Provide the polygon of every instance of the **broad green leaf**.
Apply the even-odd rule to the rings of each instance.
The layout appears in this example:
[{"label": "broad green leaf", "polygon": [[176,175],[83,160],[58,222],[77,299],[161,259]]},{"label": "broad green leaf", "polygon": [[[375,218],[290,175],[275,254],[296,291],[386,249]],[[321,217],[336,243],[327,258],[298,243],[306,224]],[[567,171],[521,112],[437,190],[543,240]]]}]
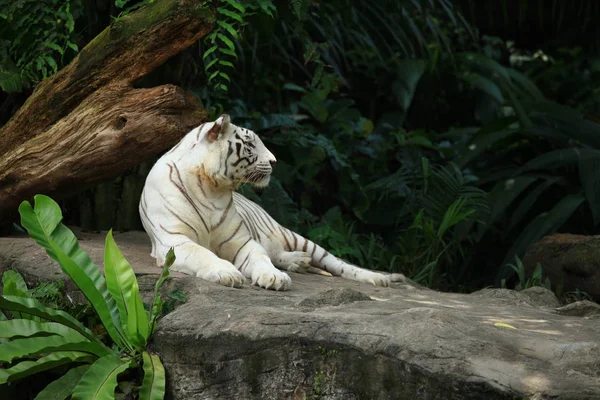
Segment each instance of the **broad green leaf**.
[{"label": "broad green leaf", "polygon": [[600,149],[600,124],[580,117],[573,116],[574,112],[562,112],[552,111],[554,112],[549,112],[539,118],[541,124],[552,127],[552,129],[561,133],[565,137],[571,138],[582,142],[582,143],[595,149]]},{"label": "broad green leaf", "polygon": [[529,116],[529,115],[520,99],[516,95],[513,88],[510,83],[501,79],[496,79],[497,84],[499,85],[502,91],[508,98],[514,111],[518,118],[521,128],[528,129],[534,126],[534,125]]},{"label": "broad green leaf", "polygon": [[[16,289],[23,295],[17,295],[20,297],[24,297],[28,296],[29,290],[26,283],[21,275],[17,272],[13,270],[6,270],[2,275],[2,282],[4,287],[10,282],[14,282]],[[12,296],[13,294],[6,293],[6,288],[3,288],[3,294]]]},{"label": "broad green leaf", "polygon": [[136,285],[133,289],[131,297],[129,301],[129,310],[127,326],[127,331],[130,338],[138,344],[138,349],[142,349],[145,348],[146,342],[149,336],[149,324],[148,315],[144,307],[139,294],[139,289]]},{"label": "broad green leaf", "polygon": [[548,152],[532,159],[519,169],[520,173],[527,171],[547,169],[549,170],[568,165],[577,163],[581,160],[595,159],[600,158],[600,151],[586,148],[569,148],[565,149],[561,149]]},{"label": "broad green leaf", "polygon": [[540,178],[536,175],[523,175],[518,177],[499,181],[491,191],[489,195],[491,206],[491,211],[489,219],[490,224],[496,221],[498,217],[504,213],[516,198],[532,184]]},{"label": "broad green leaf", "polygon": [[95,359],[86,353],[67,351],[64,352],[56,352],[45,356],[35,361],[24,361],[6,369],[0,369],[0,385],[9,382],[13,382],[28,376],[54,368],[63,365],[76,362],[89,362]]},{"label": "broad green leaf", "polygon": [[[5,296],[12,296],[24,298],[28,298],[30,296],[29,291],[25,282],[22,276],[18,272],[11,270],[7,270],[2,274],[3,294]],[[34,317],[32,317],[27,314],[23,314],[15,310],[10,310],[15,319],[16,318],[37,319]]]},{"label": "broad green leaf", "polygon": [[493,81],[500,89],[503,95],[508,98],[523,128],[529,128],[533,126],[532,122],[522,103],[516,94],[509,75],[505,67],[488,57],[482,54],[472,53],[462,53],[457,57],[470,65],[472,69],[487,73],[487,78]]},{"label": "broad green leaf", "polygon": [[499,131],[510,130],[516,130],[517,126],[518,120],[515,116],[505,117],[497,118],[487,123],[480,128],[476,128],[475,136],[484,135],[495,132]]},{"label": "broad green leaf", "polygon": [[507,254],[502,264],[503,266],[498,273],[497,279],[507,278],[508,269],[506,266],[515,256],[523,254],[532,244],[546,235],[553,233],[562,226],[581,205],[585,200],[583,193],[577,193],[564,198],[559,202],[548,212],[538,215],[520,234]]},{"label": "broad green leaf", "polygon": [[[121,347],[125,348],[130,346],[122,330],[122,323],[118,315],[118,310],[114,301],[109,295],[108,290],[104,293],[97,289],[93,282],[74,261],[56,248],[59,263],[72,272],[71,277],[74,281],[81,283],[82,291],[86,297],[90,302],[98,314],[105,328],[114,342]],[[97,277],[104,278],[99,273]]]},{"label": "broad green leaf", "polygon": [[111,229],[106,236],[105,247],[105,260],[104,264],[106,280],[108,289],[118,306],[121,321],[125,324],[125,329],[130,339],[137,339],[138,333],[143,338],[144,342],[148,337],[148,318],[140,296],[138,283],[133,269],[125,258],[114,240]]},{"label": "broad green leaf", "polygon": [[554,177],[548,176],[544,180],[528,191],[525,197],[520,201],[518,206],[511,213],[509,220],[508,229],[509,231],[516,227],[517,224],[521,222],[525,216],[530,211],[540,195],[553,185],[560,181],[561,177]]},{"label": "broad green leaf", "polygon": [[82,366],[75,367],[71,369],[63,376],[47,385],[35,398],[34,400],[65,400],[72,394],[74,389],[88,369],[89,369],[90,365],[80,365]]},{"label": "broad green leaf", "polygon": [[400,108],[405,112],[407,111],[412,103],[417,86],[421,79],[426,69],[427,61],[423,60],[405,59],[397,63],[397,67],[398,75],[396,80],[392,84],[392,91]]},{"label": "broad green leaf", "polygon": [[459,150],[459,155],[457,158],[457,163],[459,167],[463,167],[475,158],[488,150],[492,145],[498,141],[506,138],[516,133],[516,130],[508,129],[506,130],[501,130],[481,135],[477,134],[473,140],[466,146]]},{"label": "broad green leaf", "polygon": [[39,336],[13,340],[6,343],[0,344],[0,362],[10,363],[16,358],[26,358],[40,354],[61,351],[76,351],[86,353],[91,356],[100,357],[110,354],[110,351],[102,345],[85,341],[75,341],[71,339],[56,335],[49,336]]},{"label": "broad green leaf", "polygon": [[87,328],[76,319],[66,312],[52,309],[41,304],[38,300],[31,298],[23,298],[11,296],[0,296],[0,309],[3,309],[11,311],[26,312],[29,314],[45,319],[62,324],[75,330],[91,341],[100,343],[100,340],[94,335],[92,331]]},{"label": "broad green leaf", "polygon": [[139,400],[163,400],[165,393],[165,372],[164,367],[158,355],[154,354],[150,354],[146,351],[142,352],[143,362],[143,367],[144,375],[142,385],[139,394]]},{"label": "broad green leaf", "polygon": [[0,337],[9,339],[15,337],[28,337],[38,335],[58,335],[73,341],[87,341],[89,340],[75,330],[67,326],[54,322],[42,322],[24,319],[11,319],[13,320],[0,321]]},{"label": "broad green leaf", "polygon": [[530,101],[525,103],[531,111],[537,113],[531,117],[537,122],[542,123],[552,116],[563,118],[569,120],[576,120],[583,119],[583,114],[579,110],[572,108],[550,101]]},{"label": "broad green leaf", "polygon": [[491,80],[476,73],[466,73],[466,75],[462,78],[467,82],[473,87],[480,90],[495,99],[498,103],[502,104],[504,101],[504,97],[498,85]]},{"label": "broad green leaf", "polygon": [[520,72],[516,70],[511,68],[507,68],[506,71],[509,76],[516,84],[515,86],[519,87],[521,93],[530,97],[535,101],[546,101],[545,97],[536,85],[526,76]]},{"label": "broad green leaf", "polygon": [[113,355],[108,355],[94,362],[79,382],[74,391],[71,400],[113,400],[118,375],[130,367],[131,362],[127,359],[121,359]]},{"label": "broad green leaf", "polygon": [[106,286],[106,282],[100,271],[87,254],[80,249],[76,238],[70,230],[61,223],[62,214],[58,205],[49,197],[42,195],[35,195],[35,210],[27,200],[20,204],[19,210],[21,217],[21,223],[27,230],[29,234],[40,246],[44,247],[48,255],[53,259],[57,261],[63,270],[81,290],[94,308],[108,333],[118,346],[125,348],[129,346],[122,330],[118,308],[114,300],[111,296]]},{"label": "broad green leaf", "polygon": [[505,67],[490,58],[485,55],[476,53],[463,53],[458,55],[458,57],[471,64],[477,67],[483,68],[486,70],[496,74],[507,82],[509,82],[510,78]]}]

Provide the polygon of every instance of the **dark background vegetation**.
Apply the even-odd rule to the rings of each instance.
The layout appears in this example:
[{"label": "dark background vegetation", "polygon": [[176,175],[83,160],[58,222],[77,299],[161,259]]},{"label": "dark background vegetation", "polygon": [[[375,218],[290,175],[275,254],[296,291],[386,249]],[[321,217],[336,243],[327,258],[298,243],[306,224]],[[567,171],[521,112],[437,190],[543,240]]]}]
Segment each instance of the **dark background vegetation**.
[{"label": "dark background vegetation", "polygon": [[[555,231],[594,235],[600,220],[600,111],[599,2],[592,0],[406,0],[402,1],[213,0],[221,22],[212,36],[183,52],[136,84],[142,88],[170,82],[192,90],[214,118],[226,111],[236,124],[254,129],[279,159],[271,186],[260,192],[244,187],[241,192],[261,204],[281,223],[329,248],[335,254],[366,267],[400,272],[425,285],[444,290],[466,291],[506,282],[510,288],[517,282],[512,269],[505,266],[523,253],[532,242]],[[36,83],[60,69],[115,18],[120,18],[149,1],[107,0],[0,0],[0,124],[5,123],[31,93]],[[141,229],[136,207],[145,176],[155,160],[140,160],[139,168],[60,202],[68,222],[92,230]]]}]

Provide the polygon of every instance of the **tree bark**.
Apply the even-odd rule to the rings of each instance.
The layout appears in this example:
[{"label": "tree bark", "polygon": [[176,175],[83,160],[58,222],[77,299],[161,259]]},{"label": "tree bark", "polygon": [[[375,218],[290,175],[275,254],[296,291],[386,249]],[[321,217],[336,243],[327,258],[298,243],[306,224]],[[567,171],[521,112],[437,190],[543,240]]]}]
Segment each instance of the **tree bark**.
[{"label": "tree bark", "polygon": [[40,83],[27,101],[0,131],[0,225],[15,211],[20,202],[38,193],[52,194],[109,179],[172,146],[188,131],[206,120],[208,113],[197,106],[195,96],[173,85],[167,85],[146,89],[134,88],[133,83],[210,32],[214,22],[213,10],[195,0],[156,0],[152,3],[114,22],[84,48],[72,62],[51,78]]}]

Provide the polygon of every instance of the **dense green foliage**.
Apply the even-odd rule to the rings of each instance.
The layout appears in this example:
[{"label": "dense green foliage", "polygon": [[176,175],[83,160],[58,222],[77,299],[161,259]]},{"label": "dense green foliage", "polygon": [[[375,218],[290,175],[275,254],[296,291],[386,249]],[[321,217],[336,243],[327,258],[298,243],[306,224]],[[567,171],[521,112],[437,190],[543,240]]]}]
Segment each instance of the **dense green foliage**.
[{"label": "dense green foliage", "polygon": [[35,399],[66,398],[88,400],[114,397],[118,375],[131,368],[143,371],[143,380],[138,390],[140,399],[157,400],[165,396],[165,372],[159,357],[147,351],[147,342],[153,331],[164,303],[157,292],[168,276],[168,267],[174,262],[174,252],[170,252],[162,274],[156,284],[154,300],[148,311],[144,308],[135,274],[117,246],[110,231],[106,239],[104,266],[104,277],[85,252],[80,249],[76,237],[61,221],[62,215],[59,206],[48,197],[39,195],[35,197],[35,209],[27,202],[23,202],[19,209],[22,224],[31,236],[61,267],[86,297],[101,322],[106,338],[99,336],[67,312],[48,307],[35,298],[36,294],[28,289],[22,277],[14,271],[6,271],[2,277],[3,293],[0,297],[0,309],[13,315],[9,320],[0,312],[0,338],[7,340],[0,343],[0,387],[41,372],[62,368],[63,375],[50,383],[37,395]]},{"label": "dense green foliage", "polygon": [[[592,21],[600,11],[591,1],[579,0],[566,7],[563,0],[553,0],[550,9],[530,0],[499,1],[497,13],[489,1],[412,0],[368,2],[345,0],[318,2],[310,0],[212,0],[206,3],[217,11],[217,27],[200,45],[191,47],[137,83],[141,87],[171,82],[192,90],[215,117],[226,110],[236,123],[255,129],[280,160],[271,186],[259,193],[245,186],[242,191],[267,209],[278,221],[327,246],[335,254],[367,267],[402,272],[422,283],[442,289],[467,290],[506,282],[511,287],[521,278],[510,265],[535,240],[554,232],[595,233],[600,219],[600,187],[595,179],[600,167],[600,84],[600,60]],[[145,2],[87,2],[54,0],[58,5],[50,11],[24,1],[21,8],[7,7],[0,46],[0,85],[4,91],[19,92],[62,67],[79,47],[83,46],[114,18],[122,18],[127,7],[134,9]],[[70,222],[105,228],[91,213],[110,214],[109,227],[121,224],[118,209],[138,200],[113,201],[125,192],[128,175],[64,203]],[[3,92],[0,99],[0,121],[5,121],[23,98]],[[60,24],[42,22],[46,13],[71,13],[60,17]],[[147,165],[132,174],[143,180]]]}]

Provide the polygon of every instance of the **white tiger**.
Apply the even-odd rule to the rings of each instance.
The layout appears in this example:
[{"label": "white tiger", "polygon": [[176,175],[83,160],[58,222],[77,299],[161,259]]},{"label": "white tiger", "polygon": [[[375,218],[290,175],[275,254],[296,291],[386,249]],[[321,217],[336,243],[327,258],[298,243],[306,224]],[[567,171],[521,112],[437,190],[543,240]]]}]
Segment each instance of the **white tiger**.
[{"label": "white tiger", "polygon": [[249,183],[259,188],[268,185],[276,159],[254,132],[232,124],[228,115],[224,114],[215,121],[203,124],[189,132],[180,142],[158,160],[151,170],[146,180],[139,206],[142,223],[152,242],[152,254],[158,266],[163,265],[168,249],[174,248],[176,258],[172,269],[228,286],[240,287],[248,277],[253,283],[265,289],[286,290],[291,287],[291,278],[283,270],[298,272],[310,272],[336,276],[381,286],[389,286],[390,279],[404,281],[402,274],[388,276],[354,266],[332,255],[320,246],[281,226],[260,207],[234,190],[242,183]]}]

